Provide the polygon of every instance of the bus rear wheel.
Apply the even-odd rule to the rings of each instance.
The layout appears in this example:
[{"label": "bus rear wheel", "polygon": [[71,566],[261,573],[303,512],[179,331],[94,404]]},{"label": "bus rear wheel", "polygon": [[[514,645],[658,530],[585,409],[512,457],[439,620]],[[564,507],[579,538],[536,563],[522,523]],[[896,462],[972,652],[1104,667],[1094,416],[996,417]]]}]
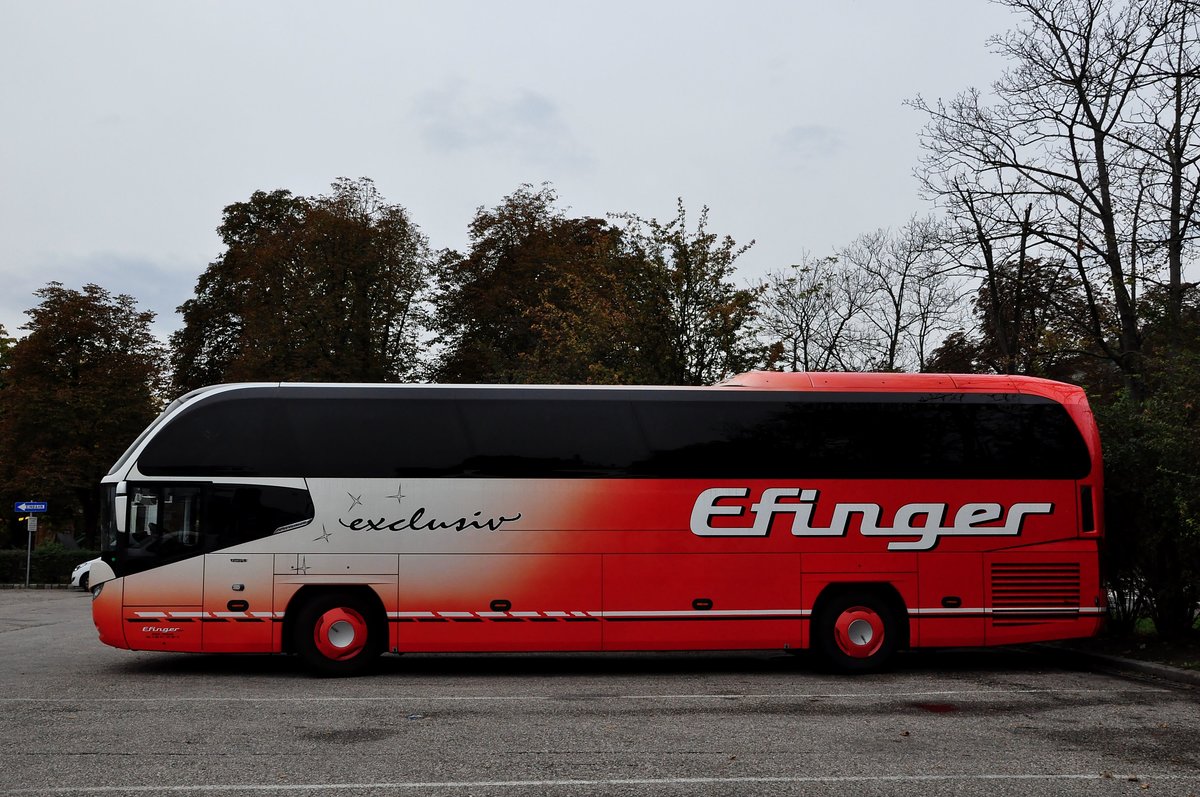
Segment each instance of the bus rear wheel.
[{"label": "bus rear wheel", "polygon": [[366,600],[356,595],[344,593],[326,593],[311,599],[302,606],[293,625],[293,649],[309,669],[316,674],[327,676],[348,676],[361,674],[370,668],[384,648],[383,632],[372,620],[372,611]]},{"label": "bus rear wheel", "polygon": [[898,646],[899,630],[893,611],[888,602],[878,595],[868,591],[853,591],[835,595],[822,608],[814,623],[813,631],[813,645],[828,664],[838,670],[852,672],[868,672],[882,669],[891,658]]}]

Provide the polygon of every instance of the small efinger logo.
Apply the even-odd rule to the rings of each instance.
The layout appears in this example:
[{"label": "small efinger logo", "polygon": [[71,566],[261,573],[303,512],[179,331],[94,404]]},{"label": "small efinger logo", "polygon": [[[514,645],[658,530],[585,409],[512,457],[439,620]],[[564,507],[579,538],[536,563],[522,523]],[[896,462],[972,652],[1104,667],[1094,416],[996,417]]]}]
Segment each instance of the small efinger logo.
[{"label": "small efinger logo", "polygon": [[[836,503],[828,526],[813,526],[813,515],[819,499],[819,490],[798,488],[769,488],[764,490],[759,500],[747,507],[743,501],[751,496],[750,487],[718,487],[703,491],[696,499],[691,513],[690,528],[694,535],[718,537],[764,537],[768,535],[776,515],[789,514],[793,517],[791,534],[798,537],[845,537],[853,517],[861,517],[859,529],[864,538],[876,536],[910,538],[888,542],[889,551],[917,551],[932,550],[944,536],[1018,536],[1027,515],[1053,514],[1053,503],[1016,503],[1009,506],[993,502],[964,503],[955,510],[951,525],[944,525],[951,507],[946,503],[915,502],[900,506],[891,517],[890,525],[880,525],[884,515],[883,507],[874,503]],[[725,524],[713,526],[715,518],[743,518],[748,511],[753,517],[752,525]]]}]

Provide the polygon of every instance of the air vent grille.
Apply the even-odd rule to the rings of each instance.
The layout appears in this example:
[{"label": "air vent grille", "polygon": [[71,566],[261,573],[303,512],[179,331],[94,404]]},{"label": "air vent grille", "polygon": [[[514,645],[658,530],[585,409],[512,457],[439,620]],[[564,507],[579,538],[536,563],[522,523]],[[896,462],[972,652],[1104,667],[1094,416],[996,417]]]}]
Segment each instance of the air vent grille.
[{"label": "air vent grille", "polygon": [[1033,622],[1050,622],[1077,617],[1080,604],[1081,576],[1079,563],[1065,562],[1043,563],[998,563],[991,564],[991,601],[993,620],[996,625],[1029,624]]}]

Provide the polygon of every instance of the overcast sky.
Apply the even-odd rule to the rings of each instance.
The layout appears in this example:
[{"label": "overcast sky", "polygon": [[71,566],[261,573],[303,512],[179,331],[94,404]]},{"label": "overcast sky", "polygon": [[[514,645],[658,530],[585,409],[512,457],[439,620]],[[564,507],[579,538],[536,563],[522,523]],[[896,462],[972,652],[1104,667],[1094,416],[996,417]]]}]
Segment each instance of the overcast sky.
[{"label": "overcast sky", "polygon": [[493,206],[522,183],[552,182],[573,215],[622,212],[669,220],[679,195],[693,212],[710,205],[710,230],[757,243],[738,263],[743,282],[812,253],[828,254],[863,232],[903,224],[912,214],[928,212],[912,176],[922,118],[902,103],[913,96],[948,97],[971,85],[986,88],[1005,65],[986,48],[986,39],[1016,24],[1008,12],[981,0],[811,0],[787,2],[349,2],[63,2],[59,0],[0,0],[0,323],[17,335],[36,289],[55,279],[74,289],[93,281],[115,293],[130,293],[157,315],[161,335],[179,326],[175,308],[192,295],[198,274],[222,251],[215,231],[223,208],[261,189],[320,195],[336,177],[372,177],[387,201],[404,205],[435,247],[465,248],[468,224],[478,206]]}]

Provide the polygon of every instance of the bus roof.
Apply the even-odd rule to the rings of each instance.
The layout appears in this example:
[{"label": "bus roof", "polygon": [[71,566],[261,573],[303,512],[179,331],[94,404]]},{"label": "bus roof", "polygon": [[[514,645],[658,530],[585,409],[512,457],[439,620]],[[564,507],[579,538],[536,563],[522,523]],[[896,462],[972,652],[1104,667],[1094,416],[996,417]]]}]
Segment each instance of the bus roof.
[{"label": "bus roof", "polygon": [[1044,397],[1066,404],[1076,403],[1084,398],[1083,389],[1073,385],[1041,378],[1013,375],[902,373],[815,372],[786,372],[750,371],[717,383],[719,387],[741,387],[759,389],[797,391],[943,392],[1019,393]]}]

